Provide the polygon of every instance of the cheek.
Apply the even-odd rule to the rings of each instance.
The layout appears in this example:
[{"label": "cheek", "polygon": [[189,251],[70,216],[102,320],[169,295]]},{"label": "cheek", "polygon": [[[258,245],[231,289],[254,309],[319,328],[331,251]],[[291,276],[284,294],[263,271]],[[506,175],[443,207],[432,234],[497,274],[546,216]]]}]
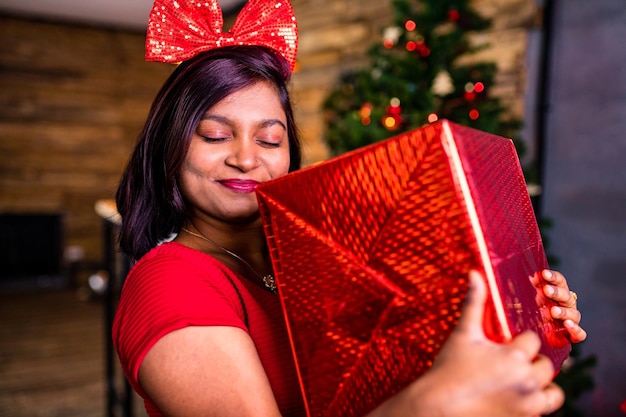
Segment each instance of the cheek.
[{"label": "cheek", "polygon": [[184,168],[186,167],[182,167],[180,171],[178,177],[178,181],[179,187],[181,194],[186,198],[190,197],[189,196],[190,182],[190,177],[189,172]]},{"label": "cheek", "polygon": [[281,153],[280,157],[277,157],[272,163],[272,168],[271,172],[273,178],[285,175],[289,172],[290,162],[290,155],[288,150]]},{"label": "cheek", "polygon": [[187,158],[183,163],[178,176],[180,187],[183,194],[187,197],[189,197],[189,193],[195,188],[203,176],[202,171],[198,169],[196,165]]},{"label": "cheek", "polygon": [[193,141],[183,162],[181,169],[181,174],[187,177],[191,180],[195,178],[200,179],[206,178],[214,171],[216,164],[217,152],[208,152],[194,145]]},{"label": "cheek", "polygon": [[186,177],[200,177],[202,174],[201,170],[197,168],[195,164],[191,161],[188,159],[186,159],[183,164],[182,168],[181,169],[181,176]]}]

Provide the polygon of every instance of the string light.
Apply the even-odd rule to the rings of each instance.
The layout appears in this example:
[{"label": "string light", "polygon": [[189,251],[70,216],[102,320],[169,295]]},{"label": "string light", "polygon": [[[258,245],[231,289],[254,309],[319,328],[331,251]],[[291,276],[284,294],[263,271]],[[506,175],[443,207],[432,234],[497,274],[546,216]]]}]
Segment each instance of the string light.
[{"label": "string light", "polygon": [[397,124],[396,119],[392,116],[385,116],[383,121],[383,125],[389,130],[393,130],[395,129]]},{"label": "string light", "polygon": [[381,121],[383,125],[386,129],[391,131],[396,130],[399,128],[402,121],[400,101],[396,96],[390,100],[390,104],[387,108],[387,112],[383,117]]},{"label": "string light", "polygon": [[467,92],[467,90],[464,94],[464,97],[466,101],[471,101],[475,100],[476,96],[477,95],[473,92]]},{"label": "string light", "polygon": [[471,83],[473,82],[469,82],[465,84],[464,89],[465,90],[464,97],[466,101],[472,101],[476,99],[476,95],[483,92],[485,88],[484,84],[481,82]]},{"label": "string light", "polygon": [[371,103],[364,103],[361,107],[359,114],[361,122],[364,126],[367,126],[371,124],[371,115],[372,109],[373,107]]},{"label": "string light", "polygon": [[385,29],[383,35],[383,46],[388,49],[391,49],[398,41],[402,33],[402,28],[395,26],[390,26]]},{"label": "string light", "polygon": [[417,43],[417,48],[420,55],[420,56],[425,58],[426,57],[430,55],[430,49],[426,46],[425,42],[421,41]]},{"label": "string light", "polygon": [[471,93],[480,93],[484,91],[485,87],[483,83],[481,82],[471,83],[473,82],[469,82],[465,84],[464,89],[466,92]]},{"label": "string light", "polygon": [[452,21],[456,21],[459,20],[460,16],[460,12],[455,8],[453,8],[448,11],[448,19]]}]

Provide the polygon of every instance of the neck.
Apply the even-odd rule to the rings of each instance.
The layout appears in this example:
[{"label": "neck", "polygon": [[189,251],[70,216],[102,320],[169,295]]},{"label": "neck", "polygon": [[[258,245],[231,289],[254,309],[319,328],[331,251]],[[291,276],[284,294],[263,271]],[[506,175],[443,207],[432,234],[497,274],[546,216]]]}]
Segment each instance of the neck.
[{"label": "neck", "polygon": [[213,221],[212,219],[207,220],[195,218],[197,219],[188,219],[182,226],[191,231],[207,237],[218,245],[233,251],[242,256],[248,256],[254,259],[258,259],[260,254],[265,254],[267,251],[267,247],[263,228],[261,223],[230,223]]},{"label": "neck", "polygon": [[272,274],[271,262],[265,240],[262,227],[235,231],[231,230],[216,229],[207,227],[203,230],[190,221],[182,227],[176,240],[180,243],[211,255],[226,264],[229,268],[255,282],[265,286],[262,282],[265,276]]}]

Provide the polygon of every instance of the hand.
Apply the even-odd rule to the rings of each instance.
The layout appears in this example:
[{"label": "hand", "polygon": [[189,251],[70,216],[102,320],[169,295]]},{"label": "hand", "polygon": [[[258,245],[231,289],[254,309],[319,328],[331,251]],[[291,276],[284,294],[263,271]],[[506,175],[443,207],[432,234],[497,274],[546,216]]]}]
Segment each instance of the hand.
[{"label": "hand", "polygon": [[528,417],[551,413],[560,408],[564,401],[564,393],[552,380],[554,373],[552,362],[545,356],[539,355],[540,339],[535,333],[528,331],[517,336],[509,343],[505,344],[493,342],[485,335],[483,327],[483,316],[487,290],[484,280],[477,272],[471,272],[470,277],[471,286],[461,319],[439,353],[432,367],[427,373],[375,410],[369,416],[435,416],[458,417],[474,416],[489,417]]},{"label": "hand", "polygon": [[[465,394],[457,409],[464,415],[497,416],[533,416],[553,412],[561,406],[564,400],[564,395],[561,389],[552,382],[554,371],[551,361],[546,357],[539,355],[540,339],[536,334],[529,331],[520,334],[507,344],[501,344],[490,341],[484,333],[483,322],[484,305],[486,298],[486,287],[483,277],[473,271],[470,275],[471,283],[468,301],[458,326],[442,350],[437,361],[441,360],[453,364],[454,377],[461,381],[466,380]],[[443,367],[448,367],[449,363],[444,363]],[[438,366],[436,361],[434,368]]]},{"label": "hand", "polygon": [[575,294],[570,291],[565,277],[559,272],[546,269],[542,271],[542,277],[547,283],[543,288],[544,294],[560,305],[551,307],[551,314],[554,319],[563,320],[564,326],[568,330],[569,338],[572,343],[578,343],[584,341],[587,336],[586,332],[579,324],[581,320],[581,314],[577,307],[577,302]]}]

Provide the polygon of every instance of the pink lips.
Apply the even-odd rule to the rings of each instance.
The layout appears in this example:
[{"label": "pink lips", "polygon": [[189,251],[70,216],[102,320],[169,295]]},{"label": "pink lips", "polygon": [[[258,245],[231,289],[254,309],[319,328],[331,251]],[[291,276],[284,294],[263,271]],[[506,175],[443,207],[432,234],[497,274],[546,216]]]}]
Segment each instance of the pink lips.
[{"label": "pink lips", "polygon": [[249,193],[253,192],[259,183],[259,182],[253,180],[231,179],[223,180],[218,181],[221,185],[229,189],[234,192],[239,193]]}]

